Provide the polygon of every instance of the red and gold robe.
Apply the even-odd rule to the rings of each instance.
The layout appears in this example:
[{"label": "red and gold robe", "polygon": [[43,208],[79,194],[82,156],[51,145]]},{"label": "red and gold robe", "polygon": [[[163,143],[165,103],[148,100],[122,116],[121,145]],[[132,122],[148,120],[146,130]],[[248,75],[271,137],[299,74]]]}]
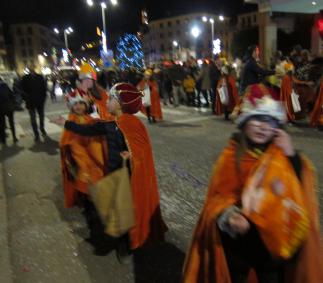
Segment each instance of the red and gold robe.
[{"label": "red and gold robe", "polygon": [[311,120],[310,122],[311,126],[315,127],[319,126],[323,126],[323,79],[322,79],[320,87],[319,94],[317,99],[313,110],[311,114]]},{"label": "red and gold robe", "polygon": [[160,206],[160,201],[157,181],[151,144],[146,128],[138,118],[133,115],[128,114],[124,114],[117,119],[117,123],[124,136],[131,155],[131,184],[135,214],[136,223],[134,228],[130,232],[131,245],[132,249],[135,249],[155,241],[163,240],[167,228],[162,218]]},{"label": "red and gold robe", "polygon": [[[145,85],[148,84],[150,90],[151,100],[150,112],[152,117],[159,121],[163,120],[163,117],[161,105],[159,91],[157,82],[152,80],[142,80],[137,86],[138,90],[142,91],[145,89]],[[141,110],[145,115],[147,115],[145,107],[143,106]]]},{"label": "red and gold robe", "polygon": [[[220,88],[225,83],[227,87],[228,91],[229,100],[228,102],[227,109],[229,112],[233,112],[234,108],[239,104],[239,98],[238,91],[234,77],[230,75],[226,76],[223,76],[219,81],[216,89]],[[224,112],[224,105],[222,105],[218,91],[218,90],[216,90],[216,100],[215,111],[216,115],[222,115]]]},{"label": "red and gold robe", "polygon": [[[216,164],[211,179],[205,204],[196,228],[194,234],[191,246],[187,256],[182,283],[231,283],[231,279],[225,254],[221,241],[220,233],[216,224],[217,219],[224,210],[240,201],[242,194],[242,188],[251,174],[259,164],[261,158],[248,152],[243,155],[240,161],[240,168],[239,173],[237,167],[237,145],[233,140],[228,147],[224,150]],[[302,156],[302,169],[301,184],[304,191],[306,206],[309,212],[310,226],[308,236],[297,256],[297,260],[293,260],[287,263],[286,262],[285,283],[317,283],[321,281],[323,277],[322,270],[322,252],[320,240],[319,215],[317,200],[315,193],[315,183],[314,170],[308,160]],[[286,158],[276,150],[272,150],[274,160],[279,162],[280,158]],[[257,282],[255,275],[252,271],[248,283]],[[281,227],[274,227],[274,229],[281,229]],[[289,167],[285,170],[294,170]]]},{"label": "red and gold robe", "polygon": [[291,96],[293,89],[293,80],[292,76],[288,75],[285,75],[282,80],[282,84],[280,94],[280,99],[282,102],[286,110],[287,116],[289,121],[294,121],[295,119],[295,114],[293,108]]}]

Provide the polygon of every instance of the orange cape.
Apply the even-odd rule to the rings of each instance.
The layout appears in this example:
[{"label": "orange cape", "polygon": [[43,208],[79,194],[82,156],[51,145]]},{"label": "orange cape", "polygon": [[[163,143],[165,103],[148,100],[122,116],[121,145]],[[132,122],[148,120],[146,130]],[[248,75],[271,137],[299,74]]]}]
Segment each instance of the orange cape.
[{"label": "orange cape", "polygon": [[[234,77],[230,76],[223,76],[219,81],[217,87],[217,89],[221,87],[223,84],[224,79],[228,88],[229,102],[227,106],[229,112],[232,112],[236,106],[239,102],[239,98],[238,91]],[[224,107],[221,102],[218,90],[216,90],[216,100],[215,111],[216,115],[222,115],[224,112]]]},{"label": "orange cape", "polygon": [[310,122],[311,126],[315,127],[316,126],[323,126],[323,79],[320,86],[320,88],[319,95],[317,99],[313,110],[311,114],[311,120]]},{"label": "orange cape", "polygon": [[288,75],[285,75],[282,80],[282,82],[280,94],[280,99],[282,102],[286,110],[288,119],[290,121],[294,121],[295,119],[295,114],[293,109],[292,100],[291,98],[293,81],[292,77]]},{"label": "orange cape", "polygon": [[[160,121],[163,120],[163,117],[161,105],[157,82],[148,80],[148,82],[144,80],[142,80],[137,86],[138,90],[142,91],[145,87],[145,83],[147,83],[149,86],[151,93],[151,116]],[[145,107],[143,106],[141,110],[145,115],[147,115]]]},{"label": "orange cape", "polygon": [[167,228],[162,218],[160,207],[160,203],[159,194],[151,144],[146,128],[138,118],[129,114],[124,114],[117,119],[117,123],[124,136],[131,154],[131,183],[135,212],[136,225],[130,232],[131,244],[132,250],[154,241],[163,240]]},{"label": "orange cape", "polygon": [[[182,283],[230,283],[231,280],[225,256],[216,222],[217,217],[228,207],[236,203],[241,198],[242,190],[241,183],[245,183],[251,173],[257,165],[259,160],[258,158],[248,153],[243,156],[240,163],[240,173],[237,172],[236,159],[236,143],[232,142],[224,151],[220,157],[214,168],[210,183],[206,201],[196,228],[194,234],[191,246],[187,256]],[[302,187],[305,193],[305,201],[310,214],[310,232],[306,241],[303,245],[296,261],[290,261],[286,266],[286,283],[319,283],[322,279],[322,253],[320,249],[319,213],[314,188],[315,190],[315,186],[313,169],[310,163],[306,158],[302,158]],[[252,272],[248,282],[257,282],[254,273]]]},{"label": "orange cape", "polygon": [[[77,205],[77,193],[81,192],[88,195],[88,190],[89,184],[97,181],[104,176],[104,170],[105,166],[104,157],[106,154],[106,147],[104,139],[100,137],[83,137],[66,130],[64,130],[60,142],[61,164],[64,192],[64,204],[67,209],[76,205]],[[87,115],[81,116],[70,114],[68,120],[76,123],[85,124],[89,124],[93,122],[93,118]]]}]

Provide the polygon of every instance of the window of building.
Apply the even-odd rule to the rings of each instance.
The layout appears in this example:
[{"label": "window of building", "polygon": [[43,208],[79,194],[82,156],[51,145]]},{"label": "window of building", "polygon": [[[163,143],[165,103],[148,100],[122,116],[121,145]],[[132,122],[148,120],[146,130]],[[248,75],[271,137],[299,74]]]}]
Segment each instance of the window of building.
[{"label": "window of building", "polygon": [[26,58],[27,56],[27,52],[24,48],[22,51],[22,56]]},{"label": "window of building", "polygon": [[168,27],[171,27],[172,26],[172,22],[170,21],[167,22]]},{"label": "window of building", "polygon": [[164,28],[164,24],[162,23],[160,23],[159,27],[162,28]]},{"label": "window of building", "polygon": [[17,27],[16,31],[18,35],[22,35],[22,31],[21,27]]},{"label": "window of building", "polygon": [[244,17],[243,19],[242,17],[241,25],[242,23],[242,27],[245,27],[246,22]]},{"label": "window of building", "polygon": [[161,44],[160,48],[163,53],[165,51],[165,47],[164,44]]},{"label": "window of building", "polygon": [[46,40],[42,39],[41,40],[41,45],[43,49],[47,49],[48,45]]},{"label": "window of building", "polygon": [[162,33],[160,33],[160,39],[163,39],[164,38],[164,34]]},{"label": "window of building", "polygon": [[173,32],[169,31],[171,32],[168,32],[168,36],[171,37],[173,36]]},{"label": "window of building", "polygon": [[29,36],[27,39],[27,41],[28,45],[32,45],[32,40]]},{"label": "window of building", "polygon": [[27,29],[28,34],[31,35],[33,34],[33,30],[32,27],[29,26]]},{"label": "window of building", "polygon": [[254,15],[253,18],[254,23],[257,23],[257,15]]},{"label": "window of building", "polygon": [[181,35],[181,31],[177,30],[176,33],[177,36],[180,36]]},{"label": "window of building", "polygon": [[248,22],[248,26],[251,26],[251,17],[250,16],[247,18]]},{"label": "window of building", "polygon": [[33,57],[34,55],[34,53],[32,49],[29,49],[28,52],[30,57]]},{"label": "window of building", "polygon": [[25,42],[26,43],[24,38],[20,38],[20,44],[21,46],[25,46]]}]

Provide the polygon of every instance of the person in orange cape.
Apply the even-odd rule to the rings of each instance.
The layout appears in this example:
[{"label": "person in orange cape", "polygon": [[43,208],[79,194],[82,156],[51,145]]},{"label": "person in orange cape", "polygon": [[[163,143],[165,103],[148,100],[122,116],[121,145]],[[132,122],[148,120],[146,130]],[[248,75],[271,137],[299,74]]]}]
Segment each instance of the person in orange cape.
[{"label": "person in orange cape", "polygon": [[[62,178],[64,190],[64,205],[67,209],[78,205],[84,209],[83,213],[87,221],[88,227],[90,231],[90,238],[86,239],[94,245],[96,254],[101,254],[105,248],[107,239],[104,234],[103,226],[95,209],[89,198],[89,186],[93,183],[101,179],[105,174],[106,163],[104,157],[106,150],[106,145],[102,137],[83,137],[65,129],[61,138],[60,144],[61,160]],[[77,96],[67,96],[68,105],[71,110],[67,120],[82,125],[91,125],[95,120],[88,114],[88,105],[86,100],[79,95]]]},{"label": "person in orange cape", "polygon": [[154,163],[150,139],[146,129],[140,120],[133,115],[142,109],[142,93],[130,84],[125,83],[121,83],[114,86],[110,91],[110,97],[108,105],[108,109],[110,113],[116,116],[116,120],[108,122],[98,122],[91,125],[80,125],[70,121],[66,121],[65,128],[77,134],[84,136],[101,136],[106,137],[108,148],[107,164],[111,166],[111,162],[116,163],[116,166],[107,170],[108,174],[122,165],[121,153],[128,152],[130,157],[130,167],[129,165],[132,192],[135,211],[135,225],[126,237],[129,241],[130,248],[127,253],[130,253],[130,249],[134,250],[153,242],[163,240],[167,228],[162,218],[156,173]]},{"label": "person in orange cape", "polygon": [[[222,115],[224,112],[225,118],[225,120],[229,120],[229,115],[233,112],[234,108],[238,105],[239,101],[238,89],[237,88],[235,80],[233,76],[229,74],[229,71],[228,66],[223,66],[221,70],[223,75],[222,76],[218,83],[217,87],[216,96],[217,94],[215,110],[216,115]],[[224,105],[223,103],[222,103],[220,98],[219,91],[222,87],[226,87],[228,92],[227,93],[228,95],[227,100]]]},{"label": "person in orange cape", "polygon": [[315,192],[315,180],[313,167],[308,159],[295,151],[289,136],[282,128],[286,120],[286,115],[280,102],[276,101],[261,87],[254,85],[249,87],[250,96],[244,98],[241,114],[238,119],[239,132],[233,136],[214,167],[205,203],[195,231],[190,249],[187,255],[182,283],[243,283],[247,282],[270,283],[316,283],[322,281],[322,250],[320,244],[319,212]]},{"label": "person in orange cape", "polygon": [[79,73],[79,82],[76,89],[71,93],[68,96],[72,97],[79,96],[79,95],[85,99],[89,105],[90,115],[94,118],[100,119],[109,121],[115,119],[112,115],[107,112],[106,106],[108,99],[108,95],[106,91],[96,83],[97,75],[93,67],[87,63],[84,63],[81,67]]},{"label": "person in orange cape", "polygon": [[150,124],[151,123],[156,123],[156,121],[161,121],[163,118],[158,87],[158,85],[156,81],[152,78],[153,72],[149,69],[145,71],[144,78],[137,86],[137,87],[143,94],[144,95],[143,100],[143,106],[141,110],[147,117]]},{"label": "person in orange cape", "polygon": [[282,102],[285,108],[287,115],[288,120],[292,123],[295,119],[295,115],[294,111],[291,97],[293,89],[293,73],[294,67],[291,63],[286,63],[284,67],[287,74],[283,77],[282,82],[280,93],[280,99]]},{"label": "person in orange cape", "polygon": [[322,77],[319,90],[319,94],[315,103],[315,105],[311,115],[310,125],[313,127],[317,127],[320,129],[318,130],[323,130],[323,79]]}]

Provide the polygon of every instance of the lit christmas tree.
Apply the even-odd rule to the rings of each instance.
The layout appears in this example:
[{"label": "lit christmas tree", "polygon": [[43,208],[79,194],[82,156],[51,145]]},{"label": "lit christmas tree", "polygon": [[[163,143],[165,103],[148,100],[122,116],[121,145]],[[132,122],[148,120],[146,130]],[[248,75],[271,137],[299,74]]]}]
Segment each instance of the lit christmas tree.
[{"label": "lit christmas tree", "polygon": [[117,45],[117,61],[118,59],[120,69],[123,70],[130,67],[134,67],[138,69],[139,69],[143,68],[143,64],[144,54],[142,50],[142,47],[140,42],[136,36],[132,34],[125,34],[124,36],[120,37],[120,38]]}]

